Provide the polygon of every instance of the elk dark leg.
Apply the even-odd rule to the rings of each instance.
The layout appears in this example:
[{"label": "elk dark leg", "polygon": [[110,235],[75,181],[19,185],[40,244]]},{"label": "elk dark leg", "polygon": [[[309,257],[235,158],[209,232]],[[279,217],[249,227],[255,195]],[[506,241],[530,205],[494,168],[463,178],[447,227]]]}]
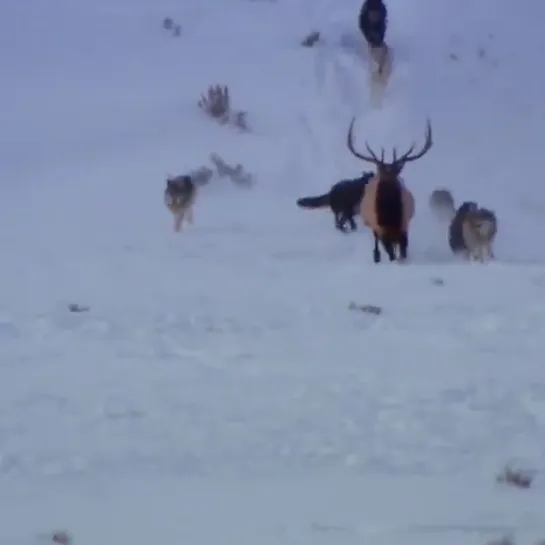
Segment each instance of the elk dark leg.
[{"label": "elk dark leg", "polygon": [[357,225],[352,214],[347,214],[347,218],[350,225],[351,230],[353,231],[357,230]]},{"label": "elk dark leg", "polygon": [[394,245],[390,237],[386,238],[383,238],[382,241],[383,246],[390,260],[391,261],[395,261],[396,257],[395,258]]},{"label": "elk dark leg", "polygon": [[384,247],[385,252],[388,254],[388,259],[391,261],[395,261],[395,257],[394,246],[393,242],[391,240],[387,239],[382,241],[382,244]]},{"label": "elk dark leg", "polygon": [[378,235],[374,232],[374,238],[375,238],[373,254],[374,263],[379,263],[381,260],[381,256],[379,246],[379,239]]},{"label": "elk dark leg", "polygon": [[407,234],[406,232],[401,234],[400,241],[400,257],[403,261],[407,259],[408,247],[408,232]]}]

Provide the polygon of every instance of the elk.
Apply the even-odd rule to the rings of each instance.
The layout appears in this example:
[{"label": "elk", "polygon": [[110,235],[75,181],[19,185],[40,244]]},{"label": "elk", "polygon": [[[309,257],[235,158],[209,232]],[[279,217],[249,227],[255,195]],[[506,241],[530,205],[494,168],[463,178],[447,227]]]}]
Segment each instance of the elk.
[{"label": "elk", "polygon": [[421,158],[433,147],[431,122],[428,118],[425,142],[420,151],[413,153],[416,144],[411,145],[409,150],[398,158],[396,147],[393,151],[393,157],[391,162],[386,162],[384,148],[379,159],[366,141],[367,155],[356,151],[354,144],[353,130],[356,117],[350,123],[347,139],[347,145],[350,152],[360,160],[371,163],[376,166],[376,174],[367,185],[360,207],[360,213],[363,223],[373,231],[375,241],[373,253],[374,262],[378,264],[381,260],[379,241],[388,255],[390,261],[396,261],[396,249],[400,260],[406,260],[409,245],[408,236],[409,225],[414,215],[414,199],[412,194],[405,186],[400,178],[400,174],[406,164]]}]

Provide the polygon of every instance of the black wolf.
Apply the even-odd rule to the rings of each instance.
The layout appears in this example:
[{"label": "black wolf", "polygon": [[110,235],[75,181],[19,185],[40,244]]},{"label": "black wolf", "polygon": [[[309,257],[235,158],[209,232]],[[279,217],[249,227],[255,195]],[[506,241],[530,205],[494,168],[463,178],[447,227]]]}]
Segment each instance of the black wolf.
[{"label": "black wolf", "polygon": [[353,216],[359,214],[360,206],[365,190],[366,185],[374,177],[374,172],[364,172],[361,177],[353,179],[342,180],[332,186],[329,192],[322,195],[302,198],[297,201],[297,205],[302,208],[312,209],[329,207],[334,214],[335,222],[335,227],[344,233],[349,232],[345,224],[349,223],[351,231],[357,230],[357,226]]},{"label": "black wolf", "polygon": [[358,26],[370,48],[383,48],[385,45],[385,37],[388,21],[387,19],[388,15],[387,9],[382,0],[365,0],[362,6],[359,17]]}]

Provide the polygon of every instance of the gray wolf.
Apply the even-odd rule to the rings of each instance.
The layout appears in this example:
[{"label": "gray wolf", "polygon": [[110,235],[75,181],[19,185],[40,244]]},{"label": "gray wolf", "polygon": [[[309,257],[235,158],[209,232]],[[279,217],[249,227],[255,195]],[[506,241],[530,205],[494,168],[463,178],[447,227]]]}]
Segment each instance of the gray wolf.
[{"label": "gray wolf", "polygon": [[433,191],[429,198],[428,204],[431,210],[438,220],[443,221],[451,221],[452,218],[455,212],[455,201],[450,191],[446,189],[438,189]]},{"label": "gray wolf", "polygon": [[164,200],[165,204],[174,217],[174,231],[178,232],[182,230],[184,219],[189,223],[193,223],[193,208],[197,195],[197,186],[191,176],[186,175],[182,175],[173,178],[168,177],[166,181],[167,185],[164,194]]},{"label": "gray wolf", "polygon": [[359,209],[365,190],[366,185],[374,177],[374,172],[364,172],[360,177],[353,179],[342,180],[332,186],[329,192],[322,195],[306,197],[297,200],[297,205],[302,208],[313,209],[329,207],[334,215],[335,227],[343,233],[349,232],[346,226],[347,222],[350,226],[351,231],[355,231],[357,227],[354,216],[359,213]]},{"label": "gray wolf", "polygon": [[435,190],[430,197],[429,205],[439,218],[450,222],[448,234],[449,246],[454,254],[469,260],[476,260],[483,262],[494,258],[494,253],[492,247],[498,228],[497,217],[493,211],[479,206],[475,201],[465,201],[456,209],[453,197],[448,190]]},{"label": "gray wolf", "polygon": [[495,258],[492,247],[497,231],[497,219],[495,213],[488,209],[478,207],[467,212],[462,225],[462,233],[469,259],[478,261],[482,263],[491,260]]}]

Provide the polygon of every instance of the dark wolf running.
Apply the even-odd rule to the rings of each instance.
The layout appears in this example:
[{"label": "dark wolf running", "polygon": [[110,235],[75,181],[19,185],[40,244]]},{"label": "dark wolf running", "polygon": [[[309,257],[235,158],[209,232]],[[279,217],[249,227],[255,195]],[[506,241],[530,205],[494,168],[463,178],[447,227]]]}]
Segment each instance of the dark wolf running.
[{"label": "dark wolf running", "polygon": [[373,95],[385,89],[391,76],[393,65],[393,52],[388,46],[385,40],[388,24],[388,11],[383,0],[365,0],[361,8],[358,20],[358,26],[367,43],[370,63],[372,91]]},{"label": "dark wolf running", "polygon": [[354,216],[359,214],[360,205],[365,191],[365,186],[374,177],[374,172],[364,172],[359,178],[342,180],[332,186],[329,192],[318,196],[305,197],[297,200],[297,205],[302,208],[311,209],[324,208],[329,207],[334,214],[335,228],[344,233],[348,233],[347,224],[349,224],[351,231],[355,231],[357,227]]}]

